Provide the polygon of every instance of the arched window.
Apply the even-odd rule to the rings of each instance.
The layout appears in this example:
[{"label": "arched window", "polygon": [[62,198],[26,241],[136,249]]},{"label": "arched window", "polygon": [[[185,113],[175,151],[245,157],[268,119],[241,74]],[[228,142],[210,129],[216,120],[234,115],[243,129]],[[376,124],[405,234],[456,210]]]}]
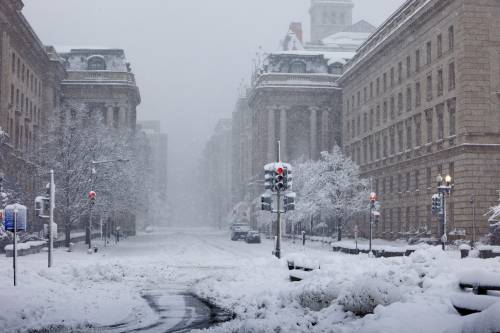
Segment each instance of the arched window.
[{"label": "arched window", "polygon": [[93,56],[88,59],[88,70],[106,70],[106,65],[105,61],[102,57],[98,56]]},{"label": "arched window", "polygon": [[306,73],[306,65],[305,63],[300,61],[295,61],[297,62],[293,62],[290,66],[290,73]]}]

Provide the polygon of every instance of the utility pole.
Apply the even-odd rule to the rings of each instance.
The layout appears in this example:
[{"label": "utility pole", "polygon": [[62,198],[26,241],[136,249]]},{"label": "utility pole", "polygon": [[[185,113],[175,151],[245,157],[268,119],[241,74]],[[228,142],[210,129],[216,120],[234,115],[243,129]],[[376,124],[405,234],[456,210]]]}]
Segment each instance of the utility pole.
[{"label": "utility pole", "polygon": [[48,261],[48,268],[52,267],[53,257],[53,227],[54,219],[55,197],[55,189],[54,174],[54,170],[50,170],[50,200],[49,219],[49,223],[48,230],[49,238]]},{"label": "utility pole", "polygon": [[373,212],[375,207],[376,197],[376,193],[372,192],[370,195],[370,207],[369,226],[369,253],[373,252],[372,251],[373,228]]}]

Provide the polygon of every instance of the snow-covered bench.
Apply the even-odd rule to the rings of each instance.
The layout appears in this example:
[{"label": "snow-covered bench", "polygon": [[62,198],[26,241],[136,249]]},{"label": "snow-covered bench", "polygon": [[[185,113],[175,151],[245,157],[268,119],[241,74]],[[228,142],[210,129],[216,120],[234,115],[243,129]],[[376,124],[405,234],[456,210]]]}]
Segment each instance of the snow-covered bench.
[{"label": "snow-covered bench", "polygon": [[[42,249],[42,248],[46,246],[46,241],[31,241],[23,243],[18,243],[16,248],[17,250],[17,255],[19,256],[23,256],[31,254],[39,253]],[[13,257],[13,244],[10,244],[5,246],[5,252],[7,257]]]},{"label": "snow-covered bench", "polygon": [[487,294],[490,292],[500,292],[500,278],[497,274],[484,273],[475,271],[467,273],[460,277],[459,282],[459,286],[463,291],[471,290],[473,294],[467,293],[458,294],[452,297],[451,301],[457,311],[462,315],[467,315],[483,311],[495,304],[500,302],[500,294],[497,296]]},{"label": "snow-covered bench", "polygon": [[290,271],[290,280],[293,282],[302,280],[307,277],[308,273],[316,269],[320,269],[320,265],[317,261],[309,259],[305,255],[301,254],[291,254],[287,259],[288,268]]}]

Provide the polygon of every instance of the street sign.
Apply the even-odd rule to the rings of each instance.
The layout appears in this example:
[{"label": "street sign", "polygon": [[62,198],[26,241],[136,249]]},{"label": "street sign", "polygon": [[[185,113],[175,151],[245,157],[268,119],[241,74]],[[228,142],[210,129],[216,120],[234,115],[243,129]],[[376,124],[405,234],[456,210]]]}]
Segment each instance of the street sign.
[{"label": "street sign", "polygon": [[5,230],[13,232],[14,230],[14,225],[18,226],[16,231],[25,231],[27,228],[27,209],[25,206],[18,204],[10,205],[5,207],[5,211],[4,226]]}]

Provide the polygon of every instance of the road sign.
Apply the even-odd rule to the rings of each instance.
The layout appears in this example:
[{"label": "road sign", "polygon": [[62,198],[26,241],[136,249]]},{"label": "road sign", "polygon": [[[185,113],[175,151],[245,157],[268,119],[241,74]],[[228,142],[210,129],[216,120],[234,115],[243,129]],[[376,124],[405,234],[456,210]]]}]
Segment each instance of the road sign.
[{"label": "road sign", "polygon": [[25,231],[27,228],[27,209],[25,206],[18,204],[10,205],[5,207],[5,211],[4,226],[5,230],[13,232],[14,230],[14,226],[16,223],[17,229],[16,231]]}]

